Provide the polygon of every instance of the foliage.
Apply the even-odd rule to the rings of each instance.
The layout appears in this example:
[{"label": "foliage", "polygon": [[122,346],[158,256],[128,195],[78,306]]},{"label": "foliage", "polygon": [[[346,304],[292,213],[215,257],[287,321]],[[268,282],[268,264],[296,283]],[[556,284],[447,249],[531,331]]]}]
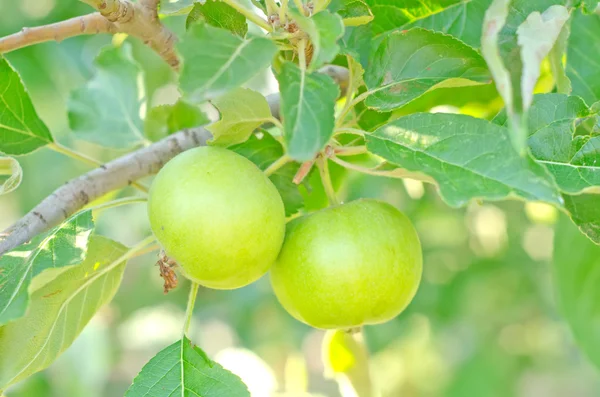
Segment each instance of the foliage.
[{"label": "foliage", "polygon": [[[416,339],[405,328],[440,337],[467,317],[478,334],[461,330],[453,343],[465,347],[455,370],[444,374],[432,395],[493,395],[473,379],[482,379],[505,396],[514,392],[515,384],[498,381],[500,374],[518,374],[530,367],[501,350],[497,343],[535,361],[536,353],[519,351],[508,318],[489,316],[497,311],[524,323],[525,307],[541,318],[551,318],[556,306],[569,326],[577,344],[594,365],[600,365],[600,341],[597,336],[600,301],[595,290],[600,242],[600,72],[594,55],[600,51],[598,1],[536,0],[393,0],[251,1],[230,0],[198,2],[181,0],[161,3],[158,19],[177,34],[181,68],[175,73],[149,48],[134,40],[95,38],[23,49],[0,58],[0,221],[8,224],[11,214],[31,208],[57,185],[84,172],[83,167],[47,153],[51,150],[95,166],[184,130],[204,128],[213,135],[208,144],[226,147],[244,156],[266,172],[279,191],[289,218],[324,207],[335,194],[348,200],[369,196],[400,204],[415,223],[423,242],[425,281],[414,303],[402,317],[411,318],[364,331],[370,348],[385,362],[385,349],[410,356],[410,349],[389,341]],[[0,257],[0,390],[29,377],[32,382],[75,341],[86,325],[116,295],[129,258],[143,254],[153,240],[142,215],[124,211],[124,222],[108,215],[95,219],[82,189],[80,211]],[[127,396],[183,394],[246,396],[250,388],[193,344],[193,335],[186,331],[145,365],[127,392]],[[205,302],[230,314],[244,340],[256,347],[267,339],[280,348],[296,342],[307,329],[281,321],[294,331],[280,338],[248,326],[254,311],[274,307],[259,287],[251,286],[233,294],[234,306],[207,292]],[[355,376],[335,351],[358,350],[350,336],[329,334],[327,363],[336,378]],[[553,264],[528,243],[527,239],[556,231]],[[87,11],[61,1],[42,23],[57,22]],[[280,94],[278,103],[265,96],[264,76],[269,73]],[[23,27],[26,19],[1,20],[0,29],[6,35]],[[142,238],[130,249],[103,234]],[[542,266],[554,273],[551,295],[545,289]],[[116,300],[127,317],[129,284]],[[398,395],[391,379],[384,379],[384,395]],[[133,195],[128,188],[100,200]],[[506,234],[485,235],[499,223]],[[491,287],[497,284],[508,290],[505,294]],[[130,282],[141,289],[152,283]],[[99,161],[75,150],[93,153]],[[554,224],[557,212],[566,215]],[[556,304],[544,296],[557,295]],[[310,172],[316,162],[321,172]],[[57,143],[65,140],[73,150]],[[488,321],[476,320],[484,312]]]}]

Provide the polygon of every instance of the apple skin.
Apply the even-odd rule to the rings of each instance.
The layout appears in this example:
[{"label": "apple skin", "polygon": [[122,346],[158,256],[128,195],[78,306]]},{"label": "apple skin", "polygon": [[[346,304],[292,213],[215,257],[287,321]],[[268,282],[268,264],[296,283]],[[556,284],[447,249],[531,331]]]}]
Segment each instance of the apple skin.
[{"label": "apple skin", "polygon": [[422,274],[422,253],[419,238],[410,220],[396,208],[384,202],[368,199],[364,199],[325,209],[295,220],[288,225],[285,241],[279,256],[270,273],[272,286],[280,303],[295,318],[314,327],[324,329],[346,329],[389,321],[403,311],[416,294]]},{"label": "apple skin", "polygon": [[255,164],[244,157],[226,149],[214,147],[200,147],[183,152],[167,163],[156,176],[149,193],[148,208],[151,228],[168,255],[176,260],[185,276],[201,285],[216,289],[234,289],[250,284],[266,273],[275,260],[281,248],[285,232],[285,210],[280,194],[272,183]]}]

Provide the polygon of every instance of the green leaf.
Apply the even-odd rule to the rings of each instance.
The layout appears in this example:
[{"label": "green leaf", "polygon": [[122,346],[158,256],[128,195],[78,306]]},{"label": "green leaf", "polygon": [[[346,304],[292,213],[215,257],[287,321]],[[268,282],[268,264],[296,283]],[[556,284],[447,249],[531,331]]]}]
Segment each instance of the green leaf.
[{"label": "green leaf", "polygon": [[211,143],[222,146],[227,146],[243,142],[249,138],[253,131],[266,122],[272,117],[268,102],[263,95],[253,90],[242,88],[238,88],[216,99],[212,102],[219,111],[221,116],[219,121],[218,121],[206,127],[213,134],[213,139]]},{"label": "green leaf", "polygon": [[553,278],[559,309],[567,322],[579,347],[596,366],[600,368],[600,289],[596,287],[600,282],[600,247],[594,244],[580,234],[565,220],[557,224],[554,248]]},{"label": "green leaf", "polygon": [[144,122],[144,131],[146,136],[153,141],[158,141],[169,135],[181,130],[200,126],[206,124],[211,120],[206,116],[198,106],[190,104],[180,99],[173,105],[162,105],[152,108],[148,113]]},{"label": "green leaf", "polygon": [[396,32],[386,36],[371,58],[370,64],[365,73],[365,81],[370,93],[366,100],[367,106],[383,111],[392,110],[407,103],[432,89],[443,86],[461,86],[489,82],[490,77],[484,60],[475,50],[450,36],[425,30],[420,28],[416,28],[405,32]]},{"label": "green leaf", "polygon": [[414,27],[419,27],[452,35],[472,47],[476,48],[480,47],[483,20],[484,15],[492,0],[428,0],[419,1],[409,0],[367,0],[374,14],[373,29],[376,38],[393,31],[407,30]]},{"label": "green leaf", "polygon": [[68,116],[71,129],[82,138],[106,147],[121,148],[128,148],[138,145],[144,141],[143,126],[140,114],[144,99],[140,92],[144,91],[141,85],[141,68],[134,60],[131,53],[131,47],[127,42],[120,47],[114,47],[110,46],[103,48],[95,61],[96,71],[95,76],[83,87],[72,92],[68,102]]},{"label": "green leaf", "polygon": [[513,150],[508,134],[508,130],[484,120],[463,115],[418,113],[397,119],[376,130],[373,135],[366,135],[367,147],[369,151],[382,157],[391,163],[412,172],[418,172],[432,177],[439,186],[440,193],[445,202],[452,206],[462,206],[472,199],[479,198],[490,200],[499,200],[511,197],[560,204],[561,200],[553,179],[543,166],[538,164],[530,156],[521,156]]},{"label": "green leaf", "polygon": [[188,28],[199,21],[215,27],[224,29],[229,31],[240,37],[245,37],[248,30],[248,25],[244,16],[228,4],[218,1],[206,1],[204,4],[200,3],[195,3],[186,20],[186,27]]},{"label": "green leaf", "polygon": [[309,35],[313,48],[312,56],[309,68],[310,71],[315,70],[324,64],[329,63],[337,56],[340,51],[340,47],[337,42],[344,35],[344,25],[341,17],[326,10],[324,10],[308,18],[296,12],[292,13],[296,22],[301,29]]},{"label": "green leaf", "polygon": [[[284,155],[284,149],[281,143],[266,131],[251,135],[249,139],[243,143],[229,147],[229,149],[247,158],[258,166],[261,170],[265,170],[273,163]],[[279,169],[269,177],[278,190],[282,198],[284,204],[286,215],[288,217],[296,213],[304,207],[304,200],[297,185],[292,181],[300,166],[298,163],[289,163]]]},{"label": "green leaf", "polygon": [[524,154],[528,134],[526,130],[527,111],[531,104],[535,85],[539,77],[541,63],[553,47],[564,25],[569,18],[568,10],[556,0],[495,0],[485,14],[482,41],[482,53],[487,62],[506,107],[510,123],[511,137],[514,146],[517,151]]},{"label": "green leaf", "polygon": [[193,346],[190,340],[185,335],[182,340],[178,341],[161,351],[146,364],[139,373],[126,393],[125,397],[142,397],[146,396],[163,397],[176,396],[229,397],[249,397],[250,394],[246,386],[237,376],[226,370],[217,363],[209,359],[205,353],[197,346]]},{"label": "green leaf", "polygon": [[0,157],[0,195],[6,194],[11,192],[15,190],[20,184],[22,179],[22,170],[20,165],[18,161],[13,158],[9,157]]},{"label": "green leaf", "polygon": [[0,361],[0,389],[19,381],[47,367],[70,345],[101,306],[109,302],[114,295],[121,281],[125,265],[120,259],[127,249],[118,243],[100,236],[92,236],[90,240],[88,255],[81,265],[69,268],[52,280],[42,285],[38,284],[31,292],[31,304],[27,316],[0,327],[0,357],[7,358]]},{"label": "green leaf", "polygon": [[345,26],[357,26],[365,24],[370,22],[374,17],[368,5],[362,0],[344,0],[342,8],[336,12],[342,17],[343,22]]},{"label": "green leaf", "polygon": [[79,263],[85,258],[88,247],[88,240],[94,226],[91,210],[85,210],[73,216],[46,234],[37,237],[31,242],[21,246],[3,255],[0,259],[0,325],[19,318],[25,314],[30,300],[30,284],[39,276],[52,278],[65,268]]},{"label": "green leaf", "polygon": [[470,46],[475,48],[479,48],[481,43],[482,26],[485,12],[493,0],[473,0],[471,1],[459,1],[438,12],[433,13],[412,21],[402,26],[400,29],[408,29],[414,27],[419,27],[445,33],[454,36]]},{"label": "green leaf", "polygon": [[600,15],[585,15],[577,9],[574,13],[571,25],[571,33],[568,40],[566,73],[572,84],[572,94],[581,96],[589,106],[600,99],[600,64],[594,54],[600,53],[600,41],[594,39],[600,36]]},{"label": "green leaf", "polygon": [[570,94],[572,91],[572,87],[571,82],[566,73],[565,65],[563,60],[566,58],[568,41],[570,34],[570,23],[566,22],[564,25],[557,40],[548,57],[551,69],[556,85],[556,92],[564,94]]},{"label": "green leaf", "polygon": [[335,103],[340,93],[339,88],[329,76],[316,73],[308,73],[289,61],[282,65],[281,71],[277,77],[279,83],[281,99],[281,114],[283,119],[284,135],[286,141],[288,154],[297,161],[306,161],[312,158],[322,149],[332,136],[334,127],[334,113]]},{"label": "green leaf", "polygon": [[[590,111],[581,98],[562,94],[541,94],[535,96],[528,118],[528,145],[533,156],[552,173],[560,189],[564,192],[572,194],[580,193],[585,190],[600,186],[600,137],[580,136],[574,137],[576,126],[592,115]],[[494,120],[495,124],[508,125],[506,112],[502,112]]]},{"label": "green leaf", "polygon": [[596,244],[600,245],[600,205],[597,204],[600,202],[600,194],[567,195],[563,195],[565,204],[564,205],[571,217],[573,221],[586,236]]},{"label": "green leaf", "polygon": [[373,25],[375,35],[379,36],[403,27],[409,22],[442,12],[445,8],[454,4],[462,2],[462,0],[370,0],[366,0],[374,15]]},{"label": "green leaf", "polygon": [[583,7],[584,11],[588,13],[592,13],[597,9],[600,2],[597,0],[583,0]]},{"label": "green leaf", "polygon": [[37,114],[19,76],[6,60],[0,56],[0,152],[12,155],[20,155],[29,153],[54,141],[47,127]]},{"label": "green leaf", "polygon": [[192,8],[194,4],[194,0],[160,0],[160,5],[159,10],[160,14],[165,15],[173,16],[178,15],[184,15],[188,13]]},{"label": "green leaf", "polygon": [[267,38],[251,38],[244,40],[225,30],[212,27],[205,24],[193,24],[179,45],[179,49],[183,58],[183,68],[180,78],[181,88],[186,96],[193,102],[201,102],[205,100],[214,98],[240,86],[254,76],[269,66],[273,57],[277,51],[276,45]]},{"label": "green leaf", "polygon": [[523,104],[523,111],[527,112],[533,101],[534,89],[540,75],[541,64],[553,47],[570,15],[566,7],[558,5],[555,5],[550,7],[542,13],[536,12],[531,13],[527,18],[519,27],[517,31],[518,43],[521,49],[521,57],[523,64],[523,71],[521,79],[521,93]]}]

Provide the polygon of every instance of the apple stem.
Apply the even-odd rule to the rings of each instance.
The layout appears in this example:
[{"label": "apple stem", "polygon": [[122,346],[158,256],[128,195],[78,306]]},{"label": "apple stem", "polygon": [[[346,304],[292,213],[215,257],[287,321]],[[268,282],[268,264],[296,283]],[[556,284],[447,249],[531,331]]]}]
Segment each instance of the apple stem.
[{"label": "apple stem", "polygon": [[322,181],[323,186],[331,206],[340,204],[335,193],[335,190],[332,184],[331,177],[329,171],[328,165],[328,161],[327,157],[322,155],[318,155],[317,159],[317,163]]},{"label": "apple stem", "polygon": [[192,282],[189,296],[187,306],[184,325],[183,330],[183,336],[187,336],[189,329],[194,308],[197,294],[199,288],[199,284]]}]

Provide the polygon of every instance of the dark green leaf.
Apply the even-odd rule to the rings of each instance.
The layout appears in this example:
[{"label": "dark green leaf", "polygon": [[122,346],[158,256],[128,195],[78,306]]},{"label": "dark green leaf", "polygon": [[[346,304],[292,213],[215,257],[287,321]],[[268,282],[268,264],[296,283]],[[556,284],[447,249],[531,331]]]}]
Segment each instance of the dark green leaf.
[{"label": "dark green leaf", "polygon": [[202,3],[195,3],[193,8],[189,14],[185,24],[188,29],[193,24],[199,21],[203,22],[215,27],[227,30],[241,37],[245,37],[248,30],[248,25],[244,16],[228,4],[218,1],[209,1]]},{"label": "dark green leaf", "polygon": [[13,158],[9,157],[4,157],[0,156],[0,195],[6,194],[11,192],[17,188],[20,184],[22,179],[22,170],[20,165],[18,161]]},{"label": "dark green leaf", "polygon": [[563,195],[565,208],[567,209],[573,221],[587,237],[595,243],[600,245],[600,194],[592,194],[570,195]]},{"label": "dark green leaf", "polygon": [[484,120],[463,115],[419,113],[397,119],[380,128],[373,134],[366,137],[368,150],[393,164],[412,172],[422,173],[431,177],[437,182],[442,197],[450,206],[460,206],[475,198],[498,200],[513,196],[528,200],[534,200],[557,204],[562,203],[558,191],[550,174],[529,156],[521,156],[512,148],[508,134],[508,130]]},{"label": "dark green leaf", "polygon": [[443,86],[462,86],[490,82],[490,77],[484,60],[475,50],[450,36],[416,28],[405,32],[395,32],[385,38],[373,56],[365,74],[365,81],[370,93],[366,100],[367,106],[380,110],[392,110],[409,102],[433,88]]},{"label": "dark green leaf", "polygon": [[368,5],[362,0],[344,0],[342,8],[336,12],[343,18],[344,25],[349,26],[356,26],[365,24],[369,22],[373,19],[373,15]]},{"label": "dark green leaf", "polygon": [[[265,170],[274,162],[283,156],[284,149],[281,143],[265,131],[251,136],[247,141],[241,144],[229,147],[229,149],[234,151],[247,158],[258,166],[261,170]],[[279,191],[285,206],[286,216],[290,216],[296,213],[304,207],[304,200],[296,184],[292,181],[299,168],[299,163],[289,163],[279,169],[269,177]]]},{"label": "dark green leaf", "polygon": [[131,46],[126,42],[120,47],[105,47],[95,60],[96,72],[94,77],[83,88],[73,91],[68,103],[69,115],[69,123],[72,130],[82,138],[106,147],[127,148],[140,144],[144,141],[143,124],[139,114],[145,98],[140,96],[141,68],[134,60],[131,53]]},{"label": "dark green leaf", "polygon": [[220,113],[220,120],[208,126],[207,129],[212,133],[213,137],[212,143],[223,146],[227,146],[243,142],[249,138],[253,131],[266,122],[272,117],[268,102],[264,96],[257,92],[249,89],[238,88],[216,99],[212,102]]},{"label": "dark green leaf", "polygon": [[183,68],[180,79],[181,88],[186,96],[193,102],[199,102],[217,97],[233,89],[238,87],[269,66],[278,48],[268,38],[251,38],[244,40],[225,30],[212,27],[205,24],[194,24],[190,28],[180,44],[179,49],[183,58]]},{"label": "dark green leaf", "polygon": [[557,225],[554,248],[553,278],[559,307],[571,330],[579,347],[596,366],[600,367],[600,289],[596,287],[600,284],[600,247],[594,244],[579,233],[566,221],[564,220]]},{"label": "dark green leaf", "polygon": [[173,105],[162,105],[151,109],[147,115],[144,124],[144,130],[147,137],[153,141],[158,141],[169,135],[181,130],[200,126],[206,124],[210,121],[207,116],[197,106],[187,103],[183,100],[179,100]]},{"label": "dark green leaf", "polygon": [[38,236],[31,242],[3,255],[0,259],[0,325],[5,324],[24,315],[28,307],[30,285],[39,277],[43,279],[55,277],[62,271],[66,271],[68,267],[80,263],[86,256],[88,248],[88,240],[94,226],[91,210],[85,210],[73,216],[62,224],[53,229],[45,235]]},{"label": "dark green leaf", "polygon": [[6,60],[0,56],[0,152],[13,155],[26,154],[54,141],[47,127],[37,114],[19,76]]},{"label": "dark green leaf", "polygon": [[151,396],[155,397],[184,396],[223,397],[249,397],[250,394],[246,386],[237,376],[226,370],[217,363],[209,359],[205,353],[197,346],[193,346],[190,340],[184,335],[183,339],[162,350],[145,365],[135,379],[125,395],[127,397],[138,397]]},{"label": "dark green leaf", "polygon": [[600,36],[600,15],[585,15],[577,9],[574,13],[571,25],[571,33],[568,40],[566,73],[572,84],[572,94],[581,96],[589,106],[600,99],[600,64],[597,58],[594,54],[600,53],[600,41],[593,39]]},{"label": "dark green leaf", "polygon": [[282,65],[281,71],[277,77],[279,83],[281,98],[281,112],[283,120],[284,132],[288,153],[294,160],[303,161],[311,159],[322,149],[332,136],[334,127],[334,109],[336,100],[340,92],[339,88],[330,77],[322,74],[306,72],[291,62],[287,62]]},{"label": "dark green leaf", "polygon": [[469,45],[475,48],[479,48],[481,44],[481,37],[484,15],[492,0],[473,0],[471,1],[463,1],[457,2],[438,12],[433,13],[424,17],[410,22],[401,27],[401,29],[408,29],[412,27],[420,27],[449,34],[459,39]]},{"label": "dark green leaf", "polygon": [[[562,94],[541,94],[535,96],[528,118],[528,129],[529,133],[528,144],[533,156],[552,173],[560,189],[565,193],[575,194],[587,189],[600,186],[600,137],[574,137],[576,125],[592,115],[590,111],[581,98]],[[495,124],[508,125],[506,113],[502,112],[494,120]]]},{"label": "dark green leaf", "polygon": [[81,265],[68,268],[60,273],[55,273],[54,278],[36,282],[31,286],[31,303],[27,316],[0,327],[0,357],[7,358],[0,361],[0,385],[1,389],[47,367],[72,343],[99,308],[111,300],[120,284],[126,263],[120,259],[127,249],[114,241],[98,236],[92,236],[90,240],[88,255]]}]

